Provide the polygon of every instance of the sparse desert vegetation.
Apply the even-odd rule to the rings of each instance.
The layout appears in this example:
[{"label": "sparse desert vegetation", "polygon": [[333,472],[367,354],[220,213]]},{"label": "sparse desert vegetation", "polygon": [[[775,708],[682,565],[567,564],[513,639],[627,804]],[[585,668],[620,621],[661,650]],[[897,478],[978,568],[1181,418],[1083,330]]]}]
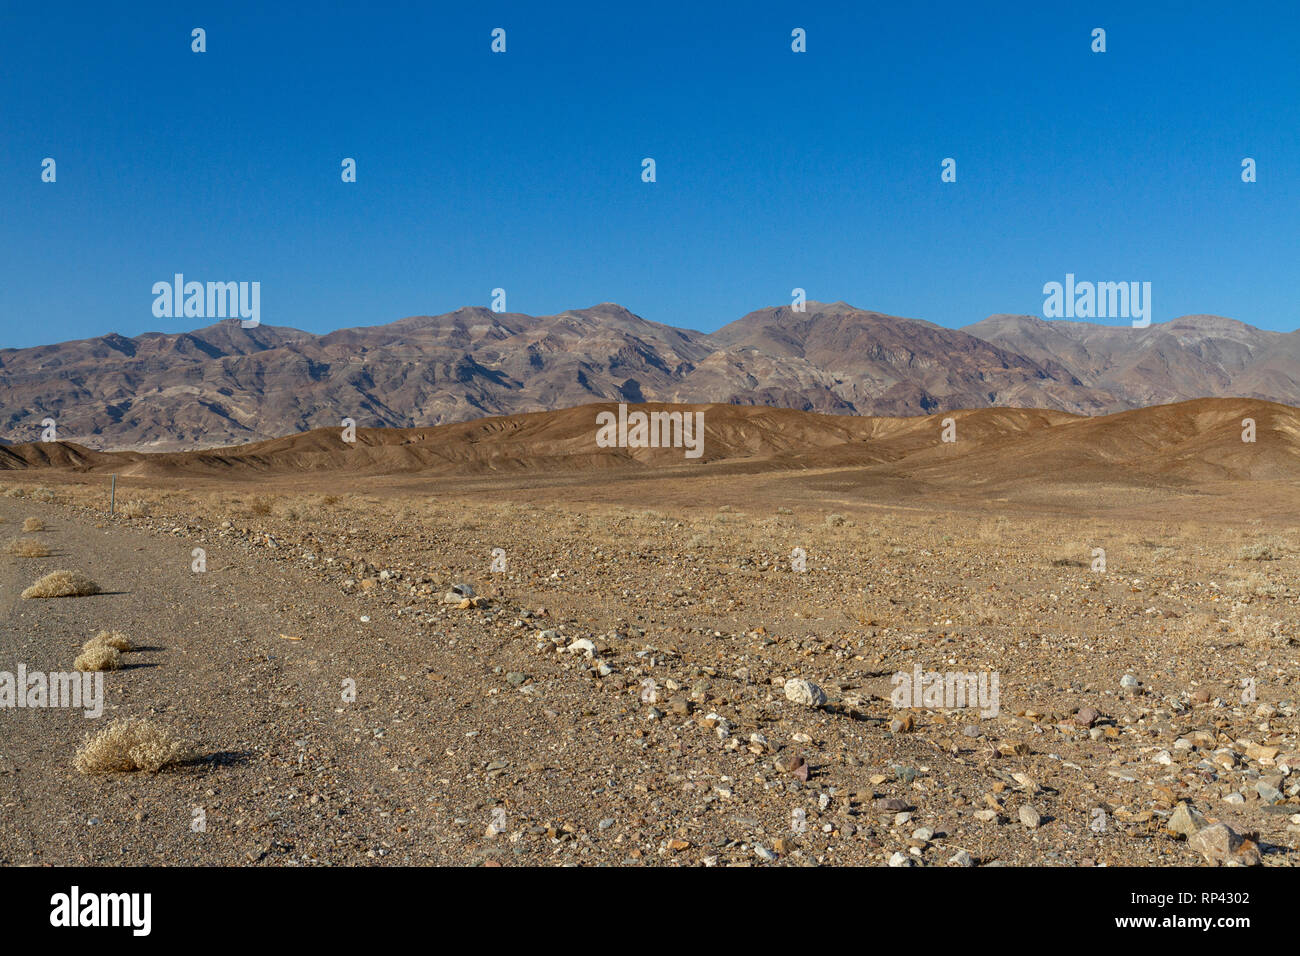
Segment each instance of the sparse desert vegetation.
[{"label": "sparse desert vegetation", "polygon": [[128,518],[134,518],[147,516],[150,512],[150,506],[148,502],[141,498],[134,498],[123,503],[121,510],[121,514]]},{"label": "sparse desert vegetation", "polygon": [[22,529],[24,533],[30,533],[39,532],[44,530],[44,523],[41,519],[33,517],[28,517],[23,521]]},{"label": "sparse desert vegetation", "polygon": [[100,630],[96,635],[87,642],[86,647],[93,645],[104,645],[123,652],[132,650],[132,643],[126,635],[119,631]]},{"label": "sparse desert vegetation", "polygon": [[185,759],[187,748],[185,743],[159,724],[144,718],[115,719],[110,725],[97,733],[87,735],[74,760],[75,769],[87,774],[142,771],[155,774],[167,766]]},{"label": "sparse desert vegetation", "polygon": [[74,669],[78,671],[89,672],[111,670],[117,670],[121,665],[121,654],[117,648],[108,644],[91,641],[86,644],[74,662]]},{"label": "sparse desert vegetation", "polygon": [[18,538],[10,541],[6,547],[7,553],[14,556],[29,558],[45,557],[50,555],[50,550],[41,540],[33,538]]},{"label": "sparse desert vegetation", "polygon": [[79,571],[57,570],[44,576],[22,592],[22,599],[40,599],[97,595],[101,590],[99,585]]}]

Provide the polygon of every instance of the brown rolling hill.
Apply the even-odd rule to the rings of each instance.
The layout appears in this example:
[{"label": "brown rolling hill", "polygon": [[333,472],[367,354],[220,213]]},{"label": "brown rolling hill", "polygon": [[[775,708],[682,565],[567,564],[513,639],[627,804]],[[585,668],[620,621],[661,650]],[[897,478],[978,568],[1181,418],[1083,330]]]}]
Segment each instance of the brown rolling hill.
[{"label": "brown rolling hill", "polygon": [[265,325],[245,331],[235,319],[190,332],[116,335],[34,348],[0,350],[0,446],[37,439],[43,418],[56,419],[60,437],[86,448],[170,451],[255,442],[337,425],[347,416],[363,427],[418,428],[607,401],[724,404],[792,409],[832,414],[912,417],[961,408],[1038,408],[1091,416],[1203,397],[1247,397],[1300,405],[1300,331],[1284,335],[1215,316],[1189,316],[1143,329],[1000,315],[958,330],[845,305],[809,302],[802,313],[787,306],[758,310],[710,334],[654,323],[611,303],[539,317],[474,308],[321,334]]},{"label": "brown rolling hill", "polygon": [[[1051,410],[986,408],[915,417],[858,417],[749,406],[642,404],[631,410],[703,412],[705,428],[703,456],[688,460],[681,449],[599,448],[595,442],[597,413],[618,408],[610,403],[410,429],[357,429],[355,443],[344,442],[341,429],[320,429],[252,444],[186,452],[100,452],[70,442],[30,443],[0,449],[0,469],[34,472],[49,470],[145,477],[267,478],[300,475],[550,475],[668,470],[681,475],[861,468],[891,478],[976,484],[1029,478],[1141,483],[1295,479],[1300,473],[1300,409],[1252,399],[1204,399],[1089,418]],[[941,442],[945,418],[955,422],[957,442]],[[1243,419],[1255,421],[1256,442],[1243,442]]]}]

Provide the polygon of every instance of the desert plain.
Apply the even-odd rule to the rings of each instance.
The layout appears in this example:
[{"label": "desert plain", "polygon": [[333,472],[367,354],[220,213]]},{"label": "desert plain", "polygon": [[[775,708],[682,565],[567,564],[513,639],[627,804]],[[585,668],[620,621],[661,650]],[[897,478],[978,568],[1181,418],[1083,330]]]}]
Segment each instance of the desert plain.
[{"label": "desert plain", "polygon": [[[120,631],[133,645],[103,677],[105,712],[10,707],[0,711],[0,864],[872,866],[1296,865],[1300,860],[1299,410],[1248,399],[1208,399],[1083,419],[1063,412],[993,408],[909,418],[830,416],[757,407],[704,405],[705,454],[690,462],[676,449],[598,449],[594,406],[417,429],[359,429],[351,443],[329,428],[248,446],[164,454],[98,452],[67,441],[0,448],[0,541],[33,541],[0,552],[0,671],[65,671],[97,631]],[[184,743],[184,755],[158,771],[84,773],[75,762],[87,736],[122,718],[145,718]],[[897,705],[898,674],[977,674],[997,690],[995,706]],[[22,598],[24,588],[57,569],[86,574],[101,593],[52,599]]]}]

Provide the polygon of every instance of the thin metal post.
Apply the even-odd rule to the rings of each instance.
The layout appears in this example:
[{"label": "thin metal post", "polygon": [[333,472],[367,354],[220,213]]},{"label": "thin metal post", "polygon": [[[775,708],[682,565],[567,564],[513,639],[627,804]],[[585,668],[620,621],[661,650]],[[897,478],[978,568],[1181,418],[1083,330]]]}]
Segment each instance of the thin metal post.
[{"label": "thin metal post", "polygon": [[115,500],[116,478],[116,474],[112,475],[112,480],[110,504],[110,517],[115,513]]}]

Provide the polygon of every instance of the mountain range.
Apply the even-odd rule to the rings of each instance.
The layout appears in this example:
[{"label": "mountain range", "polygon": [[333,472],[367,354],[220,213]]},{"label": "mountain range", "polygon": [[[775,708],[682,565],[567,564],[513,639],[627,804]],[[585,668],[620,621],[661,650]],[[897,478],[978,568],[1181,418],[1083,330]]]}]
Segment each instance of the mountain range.
[{"label": "mountain range", "polygon": [[469,306],[441,316],[415,316],[384,325],[343,329],[322,335],[267,324],[245,330],[233,319],[186,333],[117,334],[32,348],[0,350],[0,436],[9,444],[39,439],[42,419],[55,418],[59,437],[95,449],[179,450],[248,443],[339,424],[346,417],[363,427],[421,427],[608,401],[728,404],[777,407],[834,414],[904,417],[947,410],[1007,406],[1097,415],[1199,398],[1243,397],[1300,406],[1300,334],[1261,330],[1229,318],[1194,314],[1143,329],[999,314],[957,330],[835,303],[807,302],[803,312],[786,306],[758,310],[709,334],[644,320],[614,303],[538,317]]}]

